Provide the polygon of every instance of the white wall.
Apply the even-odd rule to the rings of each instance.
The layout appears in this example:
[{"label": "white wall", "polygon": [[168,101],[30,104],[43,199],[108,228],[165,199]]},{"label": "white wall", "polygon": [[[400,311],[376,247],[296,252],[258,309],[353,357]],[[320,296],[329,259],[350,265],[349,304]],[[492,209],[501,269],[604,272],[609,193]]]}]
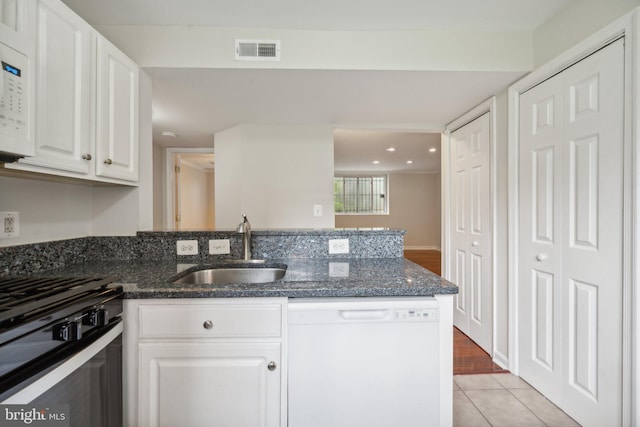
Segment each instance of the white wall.
[{"label": "white wall", "polygon": [[153,147],[152,124],[152,83],[150,77],[140,69],[139,78],[139,165],[138,207],[139,211],[138,218],[138,222],[135,231],[147,231],[153,229],[153,208],[154,204],[153,181]]},{"label": "white wall", "polygon": [[207,171],[207,188],[206,192],[209,197],[209,201],[207,204],[207,211],[206,215],[210,222],[208,224],[208,229],[215,229],[216,224],[215,211],[215,171]]},{"label": "white wall", "polygon": [[153,178],[153,230],[162,230],[164,227],[164,210],[166,194],[165,185],[165,150],[160,145],[154,145],[152,154],[153,158]]},{"label": "white wall", "polygon": [[640,5],[640,0],[574,0],[558,13],[552,17],[535,31],[533,37],[533,49],[534,65],[537,67],[547,62],[611,22]]},{"label": "white wall", "polygon": [[0,247],[81,237],[91,235],[92,219],[92,188],[84,185],[50,182],[21,178],[0,177],[0,211],[17,211],[20,215],[21,230],[18,238],[0,240]]},{"label": "white wall", "polygon": [[509,356],[508,345],[509,320],[508,299],[508,180],[508,103],[507,90],[496,95],[496,108],[494,112],[496,121],[496,198],[497,218],[495,226],[495,248],[496,258],[494,262],[495,267],[494,272],[496,285],[494,299],[495,303],[494,312],[495,333],[494,342],[493,341],[495,356],[504,363]]},{"label": "white wall", "polygon": [[[241,68],[296,69],[415,70],[498,71],[529,71],[532,66],[532,32],[396,31],[312,31],[269,29],[228,28],[193,26],[96,26],[100,32],[139,64],[144,67]],[[281,62],[234,61],[234,39],[272,39],[281,40]]]},{"label": "white wall", "polygon": [[407,230],[404,241],[405,249],[441,249],[441,181],[439,173],[423,174],[412,173],[402,174],[389,174],[389,215],[346,215],[336,214],[335,223],[336,228],[382,227]]},{"label": "white wall", "polygon": [[[221,229],[235,228],[241,221],[241,215],[246,214],[254,228],[334,228],[333,189],[333,130],[330,126],[297,125],[282,126],[276,125],[241,125],[215,135],[216,164],[215,169],[215,206],[216,228]],[[322,204],[323,216],[313,217],[314,204]]]},{"label": "white wall", "polygon": [[139,230],[151,229],[153,197],[152,189],[151,112],[151,81],[144,73],[140,73],[140,179],[138,187],[118,186],[90,186],[85,183],[69,183],[0,176],[0,211],[18,211],[20,215],[21,230],[19,238],[9,239],[0,239],[0,247],[91,236],[110,235],[133,235]]},{"label": "white wall", "polygon": [[213,171],[205,171],[186,162],[180,162],[180,198],[181,210],[180,208],[181,221],[180,226],[181,230],[201,230],[214,229],[214,218],[213,214],[214,200],[214,195],[211,188]]}]

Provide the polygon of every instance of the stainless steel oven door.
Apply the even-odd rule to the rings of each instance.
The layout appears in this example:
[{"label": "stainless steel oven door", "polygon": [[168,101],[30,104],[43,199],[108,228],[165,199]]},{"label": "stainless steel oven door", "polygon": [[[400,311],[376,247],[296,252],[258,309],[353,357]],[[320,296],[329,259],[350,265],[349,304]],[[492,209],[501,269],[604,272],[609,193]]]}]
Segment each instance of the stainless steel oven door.
[{"label": "stainless steel oven door", "polygon": [[103,427],[122,427],[122,322],[119,322],[98,339],[69,358],[42,377],[4,400],[1,404],[24,404],[69,405],[69,426],[74,427],[85,427],[90,426]]}]

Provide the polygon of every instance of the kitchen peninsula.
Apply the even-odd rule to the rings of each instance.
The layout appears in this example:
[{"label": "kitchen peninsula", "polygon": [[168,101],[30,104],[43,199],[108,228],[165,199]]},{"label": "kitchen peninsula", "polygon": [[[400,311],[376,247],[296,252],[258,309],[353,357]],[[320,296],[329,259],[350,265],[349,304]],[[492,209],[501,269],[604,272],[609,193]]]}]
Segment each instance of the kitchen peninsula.
[{"label": "kitchen peninsula", "polygon": [[[134,237],[95,237],[43,244],[36,250],[23,248],[22,263],[2,266],[3,270],[34,268],[28,257],[56,250],[67,244],[73,245],[82,262],[62,259],[63,265],[29,272],[50,275],[115,275],[124,289],[125,302],[124,359],[125,425],[171,425],[172,421],[202,426],[214,418],[225,425],[295,426],[292,416],[301,405],[300,400],[292,406],[294,393],[305,393],[295,378],[309,369],[300,365],[306,358],[293,358],[296,338],[314,334],[315,325],[301,331],[307,311],[291,313],[289,308],[304,303],[345,303],[350,308],[362,306],[363,310],[339,310],[340,315],[356,317],[358,325],[386,325],[415,326],[423,320],[415,316],[430,316],[430,341],[425,346],[431,353],[423,361],[434,366],[412,368],[412,376],[381,363],[378,372],[366,372],[367,379],[392,375],[400,390],[418,385],[424,389],[424,398],[415,399],[415,421],[428,426],[451,425],[452,389],[452,303],[458,287],[403,258],[403,230],[257,230],[253,232],[252,250],[254,258],[265,259],[265,264],[244,265],[232,262],[241,255],[241,237],[233,231],[197,232],[140,232]],[[192,270],[222,267],[286,267],[284,277],[276,282],[178,285],[172,283]],[[178,256],[175,249],[178,241],[197,241],[198,255]],[[378,417],[382,426],[386,416],[407,415],[400,400],[389,404]],[[209,255],[209,242],[229,239],[229,254]],[[329,254],[329,240],[348,240],[349,253]],[[335,402],[321,411],[338,414],[347,422],[346,408]],[[333,371],[338,372],[349,356],[336,353]],[[405,304],[389,310],[374,304],[381,301]],[[414,335],[407,343],[427,340],[421,335]],[[421,308],[426,300],[436,308]],[[379,336],[379,342],[399,334]],[[4,249],[19,253],[22,246]],[[428,329],[405,329],[411,333]],[[375,353],[366,358],[374,361]],[[291,322],[296,323],[294,335]]]}]

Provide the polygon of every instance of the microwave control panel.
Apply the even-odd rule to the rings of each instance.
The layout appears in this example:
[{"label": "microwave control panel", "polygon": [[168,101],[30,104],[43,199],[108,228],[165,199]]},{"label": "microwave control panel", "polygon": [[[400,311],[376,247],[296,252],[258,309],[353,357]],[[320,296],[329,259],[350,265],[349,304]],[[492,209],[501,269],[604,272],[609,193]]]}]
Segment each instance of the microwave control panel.
[{"label": "microwave control panel", "polygon": [[0,60],[1,64],[0,77],[0,135],[8,136],[21,139],[28,139],[28,101],[27,70],[28,62],[26,56],[0,42]]}]

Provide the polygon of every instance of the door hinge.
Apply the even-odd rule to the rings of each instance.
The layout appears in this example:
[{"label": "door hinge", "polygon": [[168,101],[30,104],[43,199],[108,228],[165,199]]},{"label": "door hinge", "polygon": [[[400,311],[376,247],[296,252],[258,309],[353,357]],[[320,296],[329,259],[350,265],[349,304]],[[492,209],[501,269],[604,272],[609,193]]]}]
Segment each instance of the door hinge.
[{"label": "door hinge", "polygon": [[177,214],[176,217],[176,222],[180,222],[181,220],[181,215]]},{"label": "door hinge", "polygon": [[180,173],[181,171],[181,170],[180,166],[175,166],[175,173]]}]

